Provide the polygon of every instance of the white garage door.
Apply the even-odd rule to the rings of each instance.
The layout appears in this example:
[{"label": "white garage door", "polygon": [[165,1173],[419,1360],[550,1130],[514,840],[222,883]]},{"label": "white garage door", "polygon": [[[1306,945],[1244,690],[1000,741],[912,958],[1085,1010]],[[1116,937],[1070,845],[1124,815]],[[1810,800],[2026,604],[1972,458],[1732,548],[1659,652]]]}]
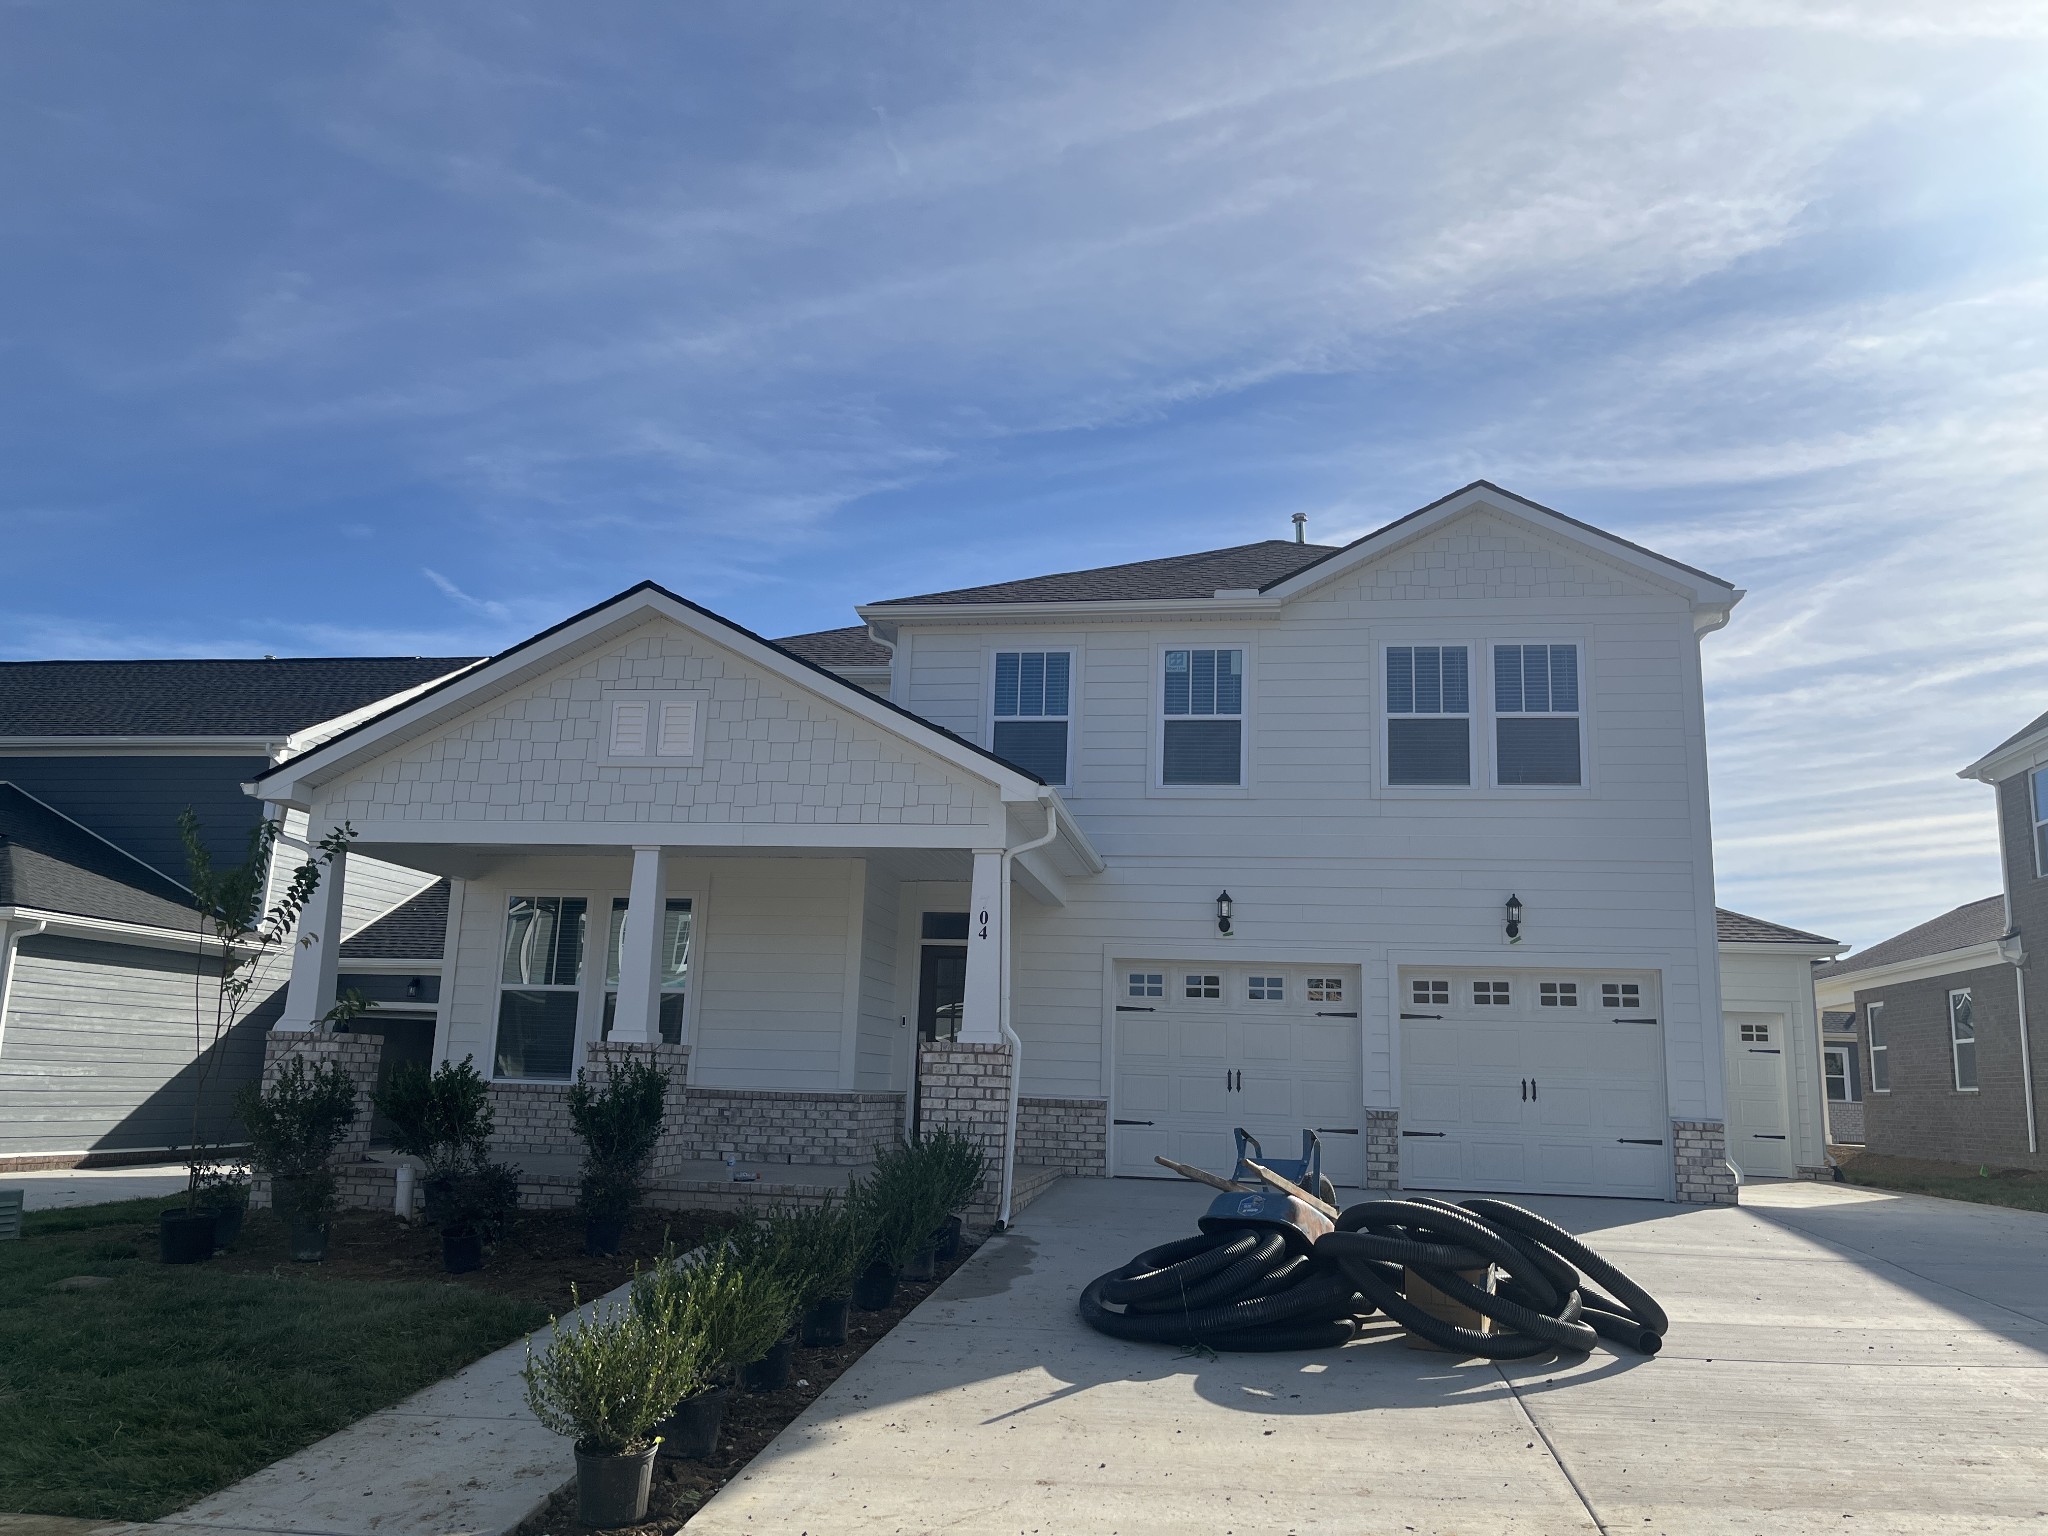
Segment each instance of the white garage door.
[{"label": "white garage door", "polygon": [[1659,1004],[1654,977],[1645,974],[1404,969],[1401,973],[1401,1169],[1404,1188],[1666,1197],[1671,1168]]},{"label": "white garage door", "polygon": [[1724,1052],[1728,1093],[1727,1142],[1730,1158],[1750,1177],[1792,1177],[1795,1171],[1789,1139],[1785,1055],[1789,1043],[1783,1014],[1732,1012],[1724,1015]]},{"label": "white garage door", "polygon": [[1321,1134],[1325,1175],[1339,1186],[1358,1187],[1364,1172],[1361,1054],[1357,970],[1347,967],[1244,964],[1227,966],[1129,962],[1117,966],[1114,1036],[1113,1172],[1120,1176],[1169,1176],[1153,1160],[1161,1154],[1227,1175],[1233,1155],[1232,1130],[1242,1125],[1275,1157],[1297,1157],[1304,1127]]}]

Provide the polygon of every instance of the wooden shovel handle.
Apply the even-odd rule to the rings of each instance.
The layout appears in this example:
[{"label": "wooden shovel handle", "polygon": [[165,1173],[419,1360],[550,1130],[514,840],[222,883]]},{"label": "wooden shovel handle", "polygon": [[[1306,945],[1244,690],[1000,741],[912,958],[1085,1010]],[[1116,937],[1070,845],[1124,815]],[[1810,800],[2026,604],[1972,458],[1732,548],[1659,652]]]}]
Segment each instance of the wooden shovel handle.
[{"label": "wooden shovel handle", "polygon": [[1259,1163],[1246,1159],[1247,1166],[1268,1184],[1301,1200],[1311,1207],[1334,1220],[1341,1214],[1339,1209]]},{"label": "wooden shovel handle", "polygon": [[1155,1156],[1155,1162],[1175,1172],[1183,1177],[1225,1192],[1242,1193],[1245,1187],[1197,1167],[1162,1156]]}]

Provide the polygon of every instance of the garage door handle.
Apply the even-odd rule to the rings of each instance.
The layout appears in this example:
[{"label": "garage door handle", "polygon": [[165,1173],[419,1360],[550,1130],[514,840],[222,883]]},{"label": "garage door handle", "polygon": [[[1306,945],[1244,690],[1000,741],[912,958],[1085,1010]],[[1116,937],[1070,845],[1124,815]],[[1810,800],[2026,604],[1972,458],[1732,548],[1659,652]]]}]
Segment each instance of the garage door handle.
[{"label": "garage door handle", "polygon": [[1653,1145],[1660,1146],[1665,1144],[1663,1138],[1617,1138],[1617,1144]]},{"label": "garage door handle", "polygon": [[1149,1012],[1156,1011],[1155,1007],[1149,1006],[1127,1005],[1117,1005],[1115,1011],[1120,1012]]},{"label": "garage door handle", "polygon": [[1437,1132],[1405,1131],[1399,1133],[1404,1138],[1435,1138],[1440,1139],[1445,1137],[1447,1133]]},{"label": "garage door handle", "polygon": [[1360,1015],[1354,1010],[1352,1011],[1318,1011],[1316,1017],[1356,1018]]},{"label": "garage door handle", "polygon": [[1653,1017],[1617,1017],[1611,1021],[1620,1024],[1655,1024],[1659,1021]]},{"label": "garage door handle", "polygon": [[1148,1120],[1114,1119],[1112,1123],[1118,1126],[1153,1126],[1155,1122]]},{"label": "garage door handle", "polygon": [[1403,1020],[1418,1020],[1423,1019],[1440,1020],[1444,1017],[1439,1014],[1409,1013],[1402,1013],[1399,1017]]}]

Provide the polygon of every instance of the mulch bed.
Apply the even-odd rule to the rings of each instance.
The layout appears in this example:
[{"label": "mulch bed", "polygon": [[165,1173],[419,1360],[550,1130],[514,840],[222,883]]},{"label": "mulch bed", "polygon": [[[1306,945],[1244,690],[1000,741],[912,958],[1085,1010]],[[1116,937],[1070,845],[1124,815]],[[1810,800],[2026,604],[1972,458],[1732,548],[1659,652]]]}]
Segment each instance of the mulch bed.
[{"label": "mulch bed", "polygon": [[[444,1272],[439,1231],[423,1223],[407,1223],[385,1212],[343,1211],[332,1221],[326,1259],[317,1265],[292,1262],[285,1225],[269,1211],[250,1211],[237,1247],[213,1259],[214,1268],[245,1273],[278,1271],[311,1278],[428,1281],[513,1296],[539,1303],[558,1315],[572,1307],[571,1286],[585,1303],[632,1279],[635,1269],[658,1257],[667,1241],[684,1251],[731,1222],[732,1217],[701,1211],[637,1211],[628,1225],[618,1255],[594,1258],[583,1253],[583,1219],[574,1210],[521,1211],[511,1234],[486,1255],[483,1269],[455,1277]],[[154,1228],[144,1235],[154,1244]]]},{"label": "mulch bed", "polygon": [[[776,1394],[753,1394],[735,1390],[729,1396],[716,1457],[708,1462],[657,1458],[647,1522],[622,1529],[631,1536],[669,1536],[688,1523],[695,1513],[876,1342],[928,1296],[967,1256],[965,1249],[957,1260],[940,1266],[932,1283],[900,1283],[895,1307],[883,1312],[851,1310],[846,1344],[832,1349],[796,1349],[791,1387]],[[520,1526],[514,1536],[596,1536],[596,1529],[576,1520],[576,1497],[573,1485],[553,1497],[543,1509]]]}]

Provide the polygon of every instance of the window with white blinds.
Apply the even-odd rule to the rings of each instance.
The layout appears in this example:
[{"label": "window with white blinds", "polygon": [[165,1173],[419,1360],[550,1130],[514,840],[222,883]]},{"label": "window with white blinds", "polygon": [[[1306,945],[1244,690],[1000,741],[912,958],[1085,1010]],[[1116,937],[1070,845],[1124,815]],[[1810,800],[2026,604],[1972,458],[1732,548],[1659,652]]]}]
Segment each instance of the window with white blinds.
[{"label": "window with white blinds", "polygon": [[1468,647],[1461,645],[1405,645],[1388,647],[1385,654],[1386,765],[1387,783],[1392,786],[1465,786],[1471,783],[1471,707]]},{"label": "window with white blinds", "polygon": [[1582,782],[1581,724],[1578,649],[1577,644],[1501,644],[1493,646],[1496,776],[1498,785],[1576,786]]}]

